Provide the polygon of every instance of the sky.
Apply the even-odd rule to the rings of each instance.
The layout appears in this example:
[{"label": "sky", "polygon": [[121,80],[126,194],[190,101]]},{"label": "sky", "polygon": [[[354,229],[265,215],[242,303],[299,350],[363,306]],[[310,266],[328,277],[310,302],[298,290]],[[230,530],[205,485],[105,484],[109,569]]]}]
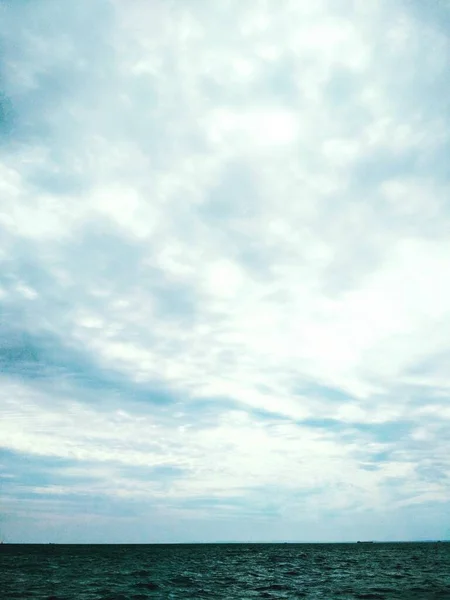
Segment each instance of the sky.
[{"label": "sky", "polygon": [[448,0],[251,0],[78,0],[0,0],[0,537],[11,542],[135,543],[238,541],[324,541],[444,539],[450,538],[450,102],[450,4]]}]

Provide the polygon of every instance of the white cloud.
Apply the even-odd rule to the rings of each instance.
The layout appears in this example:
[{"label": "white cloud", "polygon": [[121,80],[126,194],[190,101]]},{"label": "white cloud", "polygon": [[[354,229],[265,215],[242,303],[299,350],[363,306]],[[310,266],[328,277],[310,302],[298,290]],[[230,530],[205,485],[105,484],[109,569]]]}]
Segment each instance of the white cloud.
[{"label": "white cloud", "polygon": [[[444,56],[450,56],[448,40],[432,23],[424,24],[402,3],[358,2],[350,7],[329,2],[284,2],[282,9],[260,1],[248,6],[230,0],[221,7],[190,2],[180,5],[110,2],[112,13],[97,39],[83,45],[84,34],[65,20],[56,39],[33,26],[33,7],[23,14],[23,26],[32,38],[36,56],[16,55],[12,45],[7,58],[6,83],[17,113],[17,141],[9,140],[0,155],[0,222],[5,235],[3,297],[12,319],[31,336],[53,335],[65,347],[83,354],[95,372],[107,372],[149,390],[155,382],[182,397],[187,409],[202,398],[215,406],[219,399],[238,403],[239,412],[216,407],[218,424],[202,429],[186,422],[176,425],[144,404],[134,407],[129,421],[76,397],[80,387],[53,405],[36,382],[11,391],[12,414],[4,434],[5,445],[15,451],[129,465],[174,464],[189,468],[189,474],[160,493],[181,497],[221,494],[279,483],[286,507],[291,493],[317,487],[339,488],[334,506],[349,506],[362,496],[366,505],[387,506],[392,499],[388,477],[408,478],[412,497],[422,485],[410,462],[394,462],[374,472],[362,469],[344,435],[326,427],[325,419],[340,421],[343,432],[352,426],[411,421],[411,441],[422,442],[440,437],[432,424],[434,417],[448,423],[448,411],[432,395],[449,386],[447,363],[450,248],[447,241],[449,180],[443,167],[448,140],[448,114],[423,91],[432,79],[447,93]],[[113,493],[155,494],[154,490],[123,480]],[[425,387],[431,413],[419,414],[414,399]],[[258,409],[288,422],[274,427],[252,415]],[[362,429],[352,433],[361,445],[371,436]],[[63,51],[57,58],[51,48],[66,35]],[[43,99],[41,114],[33,107],[35,89]],[[317,430],[294,421],[324,420]],[[441,498],[445,484],[429,490],[432,498]],[[43,129],[38,136],[27,126],[31,118]],[[66,76],[58,69],[67,64],[78,66]],[[18,60],[20,77],[9,68]],[[426,414],[430,422],[414,431]],[[416,452],[405,440],[405,452]]]}]

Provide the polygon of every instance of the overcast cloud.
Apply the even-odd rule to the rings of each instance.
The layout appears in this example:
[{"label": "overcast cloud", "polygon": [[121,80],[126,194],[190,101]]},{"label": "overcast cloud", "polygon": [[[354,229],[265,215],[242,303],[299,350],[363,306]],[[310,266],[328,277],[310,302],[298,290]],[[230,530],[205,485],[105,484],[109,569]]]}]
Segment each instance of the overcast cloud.
[{"label": "overcast cloud", "polygon": [[450,111],[450,3],[392,0],[328,1],[156,0],[0,1],[0,272],[1,536],[10,541],[146,541],[422,539],[449,537],[450,455]]}]

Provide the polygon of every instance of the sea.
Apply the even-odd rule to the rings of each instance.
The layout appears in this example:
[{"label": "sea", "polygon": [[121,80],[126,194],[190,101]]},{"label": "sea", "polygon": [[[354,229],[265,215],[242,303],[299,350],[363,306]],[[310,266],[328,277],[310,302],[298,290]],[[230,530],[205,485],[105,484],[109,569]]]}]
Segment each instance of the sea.
[{"label": "sea", "polygon": [[450,543],[429,543],[269,544],[72,545],[26,545],[4,544],[0,546],[0,598],[6,600],[31,598],[50,600],[76,600],[213,599],[221,600],[268,599],[309,599],[346,600],[355,599],[450,600]]}]

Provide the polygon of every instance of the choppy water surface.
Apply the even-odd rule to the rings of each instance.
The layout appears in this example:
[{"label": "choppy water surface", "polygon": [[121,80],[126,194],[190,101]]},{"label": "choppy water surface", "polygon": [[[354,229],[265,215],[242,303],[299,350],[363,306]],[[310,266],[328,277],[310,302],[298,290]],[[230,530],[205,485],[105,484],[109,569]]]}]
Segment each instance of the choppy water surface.
[{"label": "choppy water surface", "polygon": [[1,545],[0,550],[0,597],[6,600],[20,598],[96,600],[161,599],[228,599],[293,598],[338,600],[357,599],[450,600],[450,543],[410,544],[249,544],[185,545],[97,545]]}]

